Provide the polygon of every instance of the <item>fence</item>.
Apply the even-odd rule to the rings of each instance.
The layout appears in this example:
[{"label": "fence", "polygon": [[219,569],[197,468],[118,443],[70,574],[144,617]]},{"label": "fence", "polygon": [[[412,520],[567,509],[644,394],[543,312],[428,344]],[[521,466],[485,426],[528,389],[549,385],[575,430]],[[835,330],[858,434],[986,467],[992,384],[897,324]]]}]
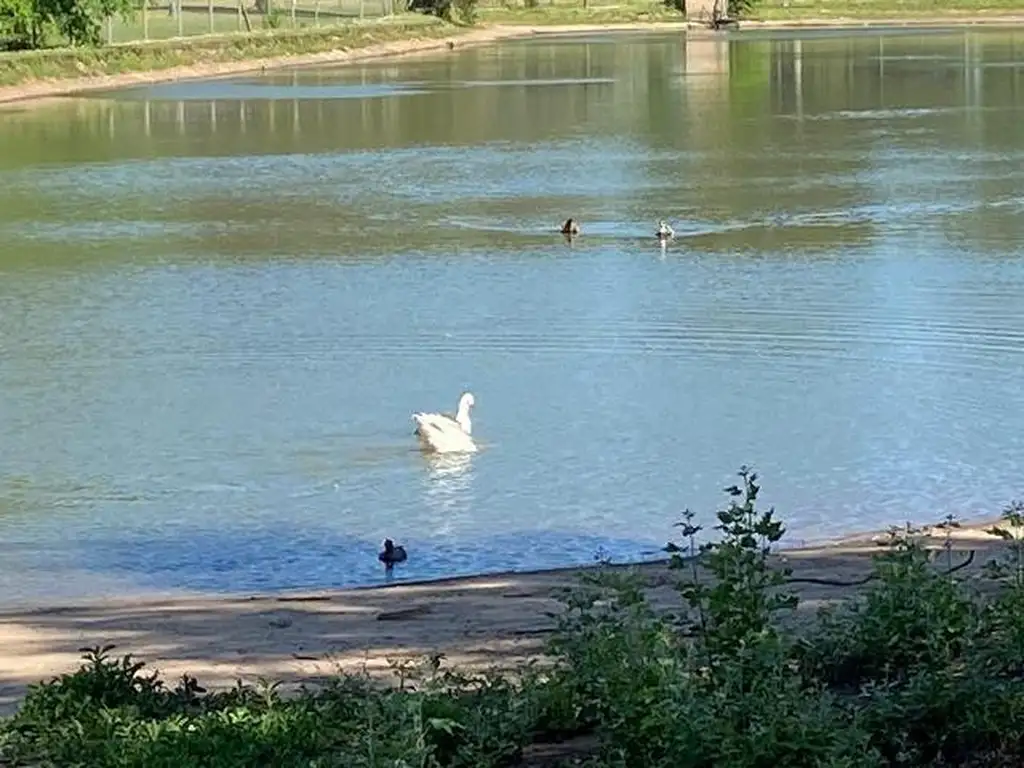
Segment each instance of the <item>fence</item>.
[{"label": "fence", "polygon": [[[406,12],[409,0],[190,0],[144,0],[129,21],[114,17],[108,20],[103,31],[107,43],[122,43],[183,37],[275,29],[310,28],[335,25],[357,19],[381,19]],[[546,8],[579,9],[664,7],[656,0],[480,0],[480,10],[494,10],[524,8]]]},{"label": "fence", "polygon": [[329,26],[360,18],[381,18],[405,11],[404,0],[254,0],[208,0],[204,3],[179,0],[157,0],[157,2],[144,2],[130,19],[110,18],[106,23],[104,32],[107,43],[119,43],[281,28],[295,28]]}]

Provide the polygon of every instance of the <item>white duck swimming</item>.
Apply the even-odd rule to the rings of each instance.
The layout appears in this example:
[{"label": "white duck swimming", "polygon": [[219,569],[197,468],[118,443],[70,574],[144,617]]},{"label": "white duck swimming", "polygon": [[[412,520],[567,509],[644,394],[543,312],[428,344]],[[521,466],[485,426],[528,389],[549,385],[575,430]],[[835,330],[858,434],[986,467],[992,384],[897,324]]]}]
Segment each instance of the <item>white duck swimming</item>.
[{"label": "white duck swimming", "polygon": [[475,399],[472,393],[464,392],[460,398],[455,416],[438,413],[413,413],[412,418],[416,425],[415,431],[424,449],[441,453],[464,452],[475,452],[477,448],[471,436],[472,428],[470,410],[475,404]]},{"label": "white duck swimming", "polygon": [[674,230],[662,219],[659,223],[658,229],[656,235],[660,240],[666,240],[674,237]]}]

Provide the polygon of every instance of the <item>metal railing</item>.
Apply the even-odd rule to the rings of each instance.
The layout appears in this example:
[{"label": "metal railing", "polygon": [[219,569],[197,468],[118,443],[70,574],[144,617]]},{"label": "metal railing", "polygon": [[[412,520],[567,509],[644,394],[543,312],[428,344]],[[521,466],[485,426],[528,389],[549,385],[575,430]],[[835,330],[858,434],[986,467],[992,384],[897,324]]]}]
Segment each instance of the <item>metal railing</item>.
[{"label": "metal railing", "polygon": [[208,0],[204,2],[177,0],[158,0],[142,4],[130,20],[114,17],[107,20],[104,31],[105,42],[122,43],[263,30],[312,28],[335,25],[357,19],[386,17],[405,10],[404,0],[254,0]]}]

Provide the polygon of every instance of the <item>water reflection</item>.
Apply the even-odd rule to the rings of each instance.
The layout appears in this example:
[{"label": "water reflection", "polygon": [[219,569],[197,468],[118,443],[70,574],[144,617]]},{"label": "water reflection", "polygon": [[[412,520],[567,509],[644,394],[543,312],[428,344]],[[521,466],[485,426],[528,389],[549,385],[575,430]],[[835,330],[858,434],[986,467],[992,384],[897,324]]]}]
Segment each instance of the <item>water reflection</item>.
[{"label": "water reflection", "polygon": [[[378,542],[388,534],[410,546],[404,578],[590,561],[598,545],[625,558],[663,545],[681,506],[709,515],[736,465],[754,463],[795,538],[806,539],[912,519],[991,513],[1020,491],[1007,486],[1023,459],[1024,368],[1024,151],[1021,35],[968,32],[924,35],[744,34],[701,40],[675,35],[536,40],[386,65],[308,70],[68,102],[57,108],[8,113],[0,123],[0,393],[0,585],[17,590],[21,572],[89,587],[85,572],[126,585],[253,589],[379,581]],[[423,402],[468,383],[486,396],[487,453],[426,461],[415,452],[406,415]],[[661,217],[673,223],[677,238],[655,253],[654,228]],[[570,214],[585,232],[567,248],[557,227]],[[319,98],[346,89],[360,98]]]},{"label": "water reflection", "polygon": [[[187,143],[160,147],[157,154],[244,154],[255,151],[331,151],[340,146],[366,149],[422,143],[469,144],[483,140],[536,141],[611,117],[616,132],[633,122],[615,105],[641,87],[651,87],[667,71],[675,74],[673,87],[650,106],[664,105],[664,115],[674,114],[681,128],[720,127],[725,116],[739,105],[734,89],[760,89],[775,101],[775,113],[802,117],[863,108],[862,102],[902,102],[901,107],[949,106],[952,92],[965,107],[981,108],[998,95],[1018,96],[1022,66],[1016,56],[1024,46],[1014,36],[967,30],[941,39],[956,55],[914,55],[915,50],[939,44],[934,36],[872,35],[768,39],[746,33],[634,45],[612,46],[566,40],[546,44],[560,50],[557,68],[527,66],[520,44],[507,44],[496,53],[470,50],[456,57],[399,68],[374,66],[331,70],[298,70],[282,75],[160,85],[94,99],[82,99],[65,108],[13,112],[0,135],[0,142],[24,131],[46,131],[48,142],[38,147],[36,161],[100,159],[101,144],[54,140],[58,111],[74,121],[64,127],[77,133],[100,116],[108,145],[119,157],[148,155],[153,148],[139,143],[169,129]],[[5,163],[34,162],[26,153],[2,153]],[[259,134],[250,141],[238,141],[253,130],[255,121]],[[544,108],[545,120],[537,120],[539,106]],[[268,135],[280,140],[267,148]],[[971,120],[983,114],[971,109]],[[329,97],[344,91],[346,98]]]},{"label": "water reflection", "polygon": [[475,454],[438,454],[426,453],[423,457],[428,470],[425,479],[425,487],[424,498],[434,517],[441,522],[441,528],[437,531],[437,535],[448,535],[451,531],[454,518],[471,513],[474,501],[472,490],[472,464]]}]

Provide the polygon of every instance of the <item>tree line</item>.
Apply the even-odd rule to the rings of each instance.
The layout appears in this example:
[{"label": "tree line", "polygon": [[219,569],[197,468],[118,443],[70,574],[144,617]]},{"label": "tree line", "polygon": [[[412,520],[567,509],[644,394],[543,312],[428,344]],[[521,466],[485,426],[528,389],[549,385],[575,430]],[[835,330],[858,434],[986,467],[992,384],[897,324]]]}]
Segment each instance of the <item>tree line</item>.
[{"label": "tree line", "polygon": [[42,47],[50,35],[55,33],[66,39],[71,45],[95,45],[101,42],[102,25],[105,19],[114,15],[131,15],[135,9],[132,0],[0,0],[0,47],[8,50],[29,49]]}]

